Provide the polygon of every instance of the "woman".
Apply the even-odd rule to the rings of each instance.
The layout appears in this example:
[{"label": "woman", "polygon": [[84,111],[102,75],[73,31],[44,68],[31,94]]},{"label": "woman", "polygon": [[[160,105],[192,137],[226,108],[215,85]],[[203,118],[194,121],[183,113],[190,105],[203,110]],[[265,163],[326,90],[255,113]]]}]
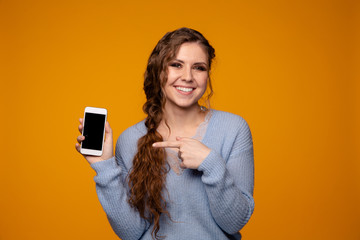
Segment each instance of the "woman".
[{"label": "woman", "polygon": [[[212,89],[209,75],[212,61],[216,52],[200,32],[187,28],[181,28],[165,35],[158,43],[150,56],[145,74],[144,89],[147,100],[142,109],[147,115],[146,119],[124,131],[117,140],[115,156],[113,154],[111,127],[106,122],[106,136],[103,155],[99,157],[85,156],[97,174],[95,178],[97,194],[115,233],[124,240],[161,238],[172,239],[242,239],[239,231],[248,221],[254,209],[253,192],[253,150],[251,134],[248,125],[241,117],[229,113],[200,107],[199,101],[209,87],[211,97]],[[80,135],[75,149],[80,150],[80,144],[85,138]],[[82,118],[78,129],[82,132]]]}]

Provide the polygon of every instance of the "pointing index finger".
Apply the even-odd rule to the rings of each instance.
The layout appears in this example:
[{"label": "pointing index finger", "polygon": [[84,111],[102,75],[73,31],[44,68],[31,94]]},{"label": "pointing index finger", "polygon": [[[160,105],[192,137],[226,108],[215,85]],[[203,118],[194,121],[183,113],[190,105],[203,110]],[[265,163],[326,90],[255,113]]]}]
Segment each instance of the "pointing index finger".
[{"label": "pointing index finger", "polygon": [[151,146],[158,148],[162,147],[165,148],[179,148],[181,144],[181,142],[177,141],[165,141],[161,142],[156,142]]}]

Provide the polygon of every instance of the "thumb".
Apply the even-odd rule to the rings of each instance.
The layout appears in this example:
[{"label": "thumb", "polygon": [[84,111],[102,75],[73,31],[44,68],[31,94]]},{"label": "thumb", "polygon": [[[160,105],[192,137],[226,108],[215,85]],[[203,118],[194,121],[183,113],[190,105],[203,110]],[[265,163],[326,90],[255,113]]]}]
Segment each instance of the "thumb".
[{"label": "thumb", "polygon": [[105,123],[105,130],[106,134],[112,134],[112,130],[108,121]]},{"label": "thumb", "polygon": [[108,139],[112,140],[112,130],[108,121],[107,123],[106,121],[105,126],[105,140],[110,140]]},{"label": "thumb", "polygon": [[184,137],[176,136],[176,140],[178,141],[182,141],[193,140],[192,138],[188,137]]}]

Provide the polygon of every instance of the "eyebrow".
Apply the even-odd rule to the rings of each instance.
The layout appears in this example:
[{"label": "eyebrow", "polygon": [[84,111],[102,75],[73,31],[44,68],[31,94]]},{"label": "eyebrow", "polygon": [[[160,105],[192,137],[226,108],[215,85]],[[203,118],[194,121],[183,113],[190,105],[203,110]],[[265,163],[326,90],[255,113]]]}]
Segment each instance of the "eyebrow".
[{"label": "eyebrow", "polygon": [[[203,64],[207,65],[207,63],[205,62],[198,62],[194,63],[194,65],[199,64]],[[177,61],[181,63],[183,63],[185,62],[179,59],[175,59],[172,61]]]}]

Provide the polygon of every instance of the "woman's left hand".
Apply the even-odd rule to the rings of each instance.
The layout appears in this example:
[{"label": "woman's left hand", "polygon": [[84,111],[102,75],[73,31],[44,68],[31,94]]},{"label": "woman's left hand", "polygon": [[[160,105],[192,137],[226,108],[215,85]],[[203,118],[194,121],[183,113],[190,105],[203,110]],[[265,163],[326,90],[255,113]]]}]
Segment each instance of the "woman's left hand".
[{"label": "woman's left hand", "polygon": [[183,168],[197,169],[203,161],[208,155],[210,153],[211,149],[206,146],[199,141],[191,138],[183,137],[176,137],[176,141],[169,141],[157,142],[153,144],[153,147],[160,148],[160,147],[165,148],[178,148],[178,155],[182,162],[180,166]]}]

